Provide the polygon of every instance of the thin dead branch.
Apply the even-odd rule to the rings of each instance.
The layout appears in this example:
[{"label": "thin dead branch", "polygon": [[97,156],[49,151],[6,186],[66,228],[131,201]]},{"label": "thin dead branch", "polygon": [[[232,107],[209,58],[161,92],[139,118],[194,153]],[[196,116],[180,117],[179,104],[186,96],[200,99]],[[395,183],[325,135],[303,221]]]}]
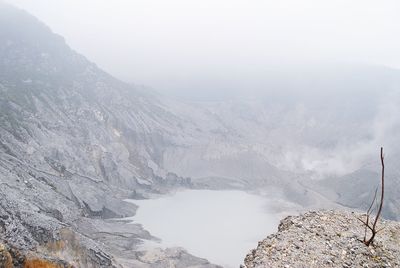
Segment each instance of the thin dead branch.
[{"label": "thin dead branch", "polygon": [[[374,195],[373,200],[370,206],[367,211],[366,216],[366,220],[358,219],[364,224],[365,228],[364,234],[364,238],[363,240],[364,244],[368,246],[372,244],[374,241],[376,234],[382,230],[383,228],[377,230],[377,224],[381,215],[383,206],[385,185],[384,182],[384,174],[385,169],[384,160],[383,147],[381,147],[380,154],[381,164],[382,168],[381,175],[381,186],[380,201],[381,202],[377,203],[377,198],[378,186],[376,189]],[[374,210],[373,208],[375,204],[377,211],[377,213],[375,217],[371,219],[371,215]],[[368,231],[369,229],[371,233],[371,235],[367,240]]]}]

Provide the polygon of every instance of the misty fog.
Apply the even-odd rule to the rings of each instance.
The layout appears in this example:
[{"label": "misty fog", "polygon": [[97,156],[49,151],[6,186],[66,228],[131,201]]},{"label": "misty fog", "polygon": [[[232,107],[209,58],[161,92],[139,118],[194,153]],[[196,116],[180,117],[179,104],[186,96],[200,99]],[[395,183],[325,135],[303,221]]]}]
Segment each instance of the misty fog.
[{"label": "misty fog", "polygon": [[237,0],[205,1],[118,0],[112,2],[105,0],[88,0],[84,1],[70,0],[7,0],[11,3],[28,10],[47,24],[52,30],[66,38],[67,43],[106,70],[125,81],[152,87],[162,92],[178,96],[204,98],[209,99],[208,95],[222,97],[236,90],[270,90],[271,83],[267,73],[281,71],[284,78],[293,66],[299,70],[312,66],[318,69],[320,65],[351,64],[357,63],[400,67],[400,56],[398,52],[400,25],[398,14],[400,4],[395,0],[373,1],[320,1],[316,0],[252,1]]},{"label": "misty fog", "polygon": [[400,220],[400,55],[400,2],[392,0],[374,1],[370,0],[338,1],[304,0],[261,1],[227,0],[114,0],[6,0],[6,6],[0,2],[0,180],[0,193],[7,209],[0,211],[0,219],[13,219],[12,215],[18,215],[18,233],[30,233],[29,245],[42,244],[24,226],[45,226],[50,235],[67,226],[78,233],[88,250],[100,248],[128,267],[160,267],[172,262],[180,267],[215,267],[209,262],[235,268],[258,242],[276,230],[279,220],[284,216],[311,210],[330,209],[361,211],[366,209],[378,181],[381,162],[378,153],[381,146],[385,147],[387,186],[385,206],[381,216],[393,220]]}]

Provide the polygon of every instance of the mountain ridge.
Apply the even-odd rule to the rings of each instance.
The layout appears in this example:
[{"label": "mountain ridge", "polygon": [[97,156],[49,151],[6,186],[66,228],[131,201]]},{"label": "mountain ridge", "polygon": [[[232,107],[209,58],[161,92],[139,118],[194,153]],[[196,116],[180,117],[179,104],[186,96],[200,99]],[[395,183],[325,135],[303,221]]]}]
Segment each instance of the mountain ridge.
[{"label": "mountain ridge", "polygon": [[[147,267],[162,267],[165,262],[178,263],[184,266],[199,265],[203,267],[216,267],[205,260],[192,256],[181,249],[161,251],[156,259],[141,259],[143,254],[137,248],[142,239],[155,239],[137,223],[127,226],[124,220],[110,220],[134,215],[137,206],[124,202],[124,198],[136,198],[144,195],[164,193],[175,187],[192,187],[190,180],[167,172],[164,177],[157,176],[149,166],[157,154],[149,144],[156,144],[160,139],[157,129],[168,132],[168,122],[174,125],[174,116],[166,111],[154,112],[163,108],[130,86],[111,77],[68,47],[62,38],[51,33],[48,28],[26,13],[7,5],[0,5],[0,14],[8,14],[1,17],[0,34],[6,41],[0,45],[0,196],[0,218],[2,239],[9,249],[16,248],[24,257],[21,265],[28,260],[29,253],[45,259],[61,257],[72,265],[87,267],[113,267],[122,261],[128,266]],[[52,247],[61,240],[63,247]]]}]

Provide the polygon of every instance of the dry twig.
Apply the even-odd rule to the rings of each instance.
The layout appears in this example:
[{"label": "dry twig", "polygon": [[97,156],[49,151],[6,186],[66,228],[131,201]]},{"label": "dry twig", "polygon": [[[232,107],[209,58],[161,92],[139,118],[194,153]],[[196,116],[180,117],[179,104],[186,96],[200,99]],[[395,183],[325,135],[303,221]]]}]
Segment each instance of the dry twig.
[{"label": "dry twig", "polygon": [[[367,211],[366,216],[366,220],[359,219],[364,225],[365,227],[363,243],[368,246],[371,245],[374,241],[375,237],[377,233],[381,231],[384,228],[382,228],[378,230],[376,229],[378,221],[380,217],[382,210],[384,198],[384,171],[385,167],[384,164],[384,160],[383,147],[381,147],[380,154],[381,164],[382,168],[381,175],[381,188],[380,201],[378,205],[377,200],[377,196],[378,188],[376,188],[373,200],[370,206]],[[375,217],[372,221],[371,219],[371,215],[374,210],[373,208],[374,204],[377,206],[377,213]],[[370,230],[371,234],[370,238],[367,239],[368,230]]]}]

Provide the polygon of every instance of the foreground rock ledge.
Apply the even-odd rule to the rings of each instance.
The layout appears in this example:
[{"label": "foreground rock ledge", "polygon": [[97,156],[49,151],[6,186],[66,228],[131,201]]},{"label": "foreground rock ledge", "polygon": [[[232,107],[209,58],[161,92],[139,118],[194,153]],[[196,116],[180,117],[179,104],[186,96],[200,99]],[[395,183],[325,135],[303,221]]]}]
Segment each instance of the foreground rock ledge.
[{"label": "foreground rock ledge", "polygon": [[364,232],[364,227],[358,219],[364,215],[355,213],[334,211],[319,211],[317,212],[309,212],[299,216],[290,216],[282,220],[278,228],[278,232],[269,236],[258,244],[257,248],[247,255],[244,262],[246,268],[267,267],[301,268],[322,267],[400,267],[400,222],[382,221],[378,222],[378,228],[385,227],[377,236],[373,246],[367,247],[361,242]]}]

